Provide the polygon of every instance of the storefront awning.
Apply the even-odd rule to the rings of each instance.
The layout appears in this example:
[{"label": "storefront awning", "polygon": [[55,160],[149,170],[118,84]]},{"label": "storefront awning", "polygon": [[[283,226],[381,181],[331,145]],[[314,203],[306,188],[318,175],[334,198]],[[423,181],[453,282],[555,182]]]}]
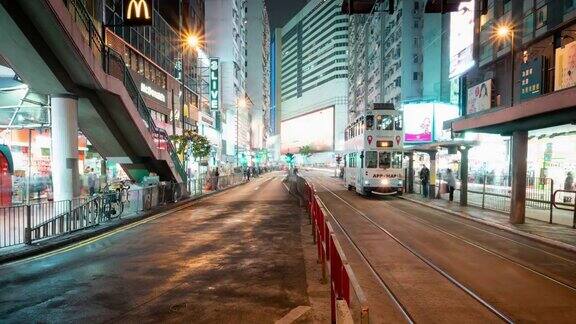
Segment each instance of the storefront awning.
[{"label": "storefront awning", "polygon": [[509,135],[515,131],[528,131],[572,123],[576,122],[576,87],[570,88],[547,94],[537,98],[517,104],[511,107],[492,109],[461,117],[450,121],[453,132],[476,131],[476,132]]}]

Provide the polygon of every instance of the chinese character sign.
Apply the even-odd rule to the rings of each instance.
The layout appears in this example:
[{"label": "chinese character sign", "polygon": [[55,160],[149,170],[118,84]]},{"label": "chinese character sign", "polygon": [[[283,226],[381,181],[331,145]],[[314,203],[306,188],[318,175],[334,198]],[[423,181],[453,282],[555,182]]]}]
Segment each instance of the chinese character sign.
[{"label": "chinese character sign", "polygon": [[527,61],[521,65],[521,76],[520,97],[522,100],[529,99],[542,95],[542,76],[543,72],[544,60],[542,56],[539,56]]}]

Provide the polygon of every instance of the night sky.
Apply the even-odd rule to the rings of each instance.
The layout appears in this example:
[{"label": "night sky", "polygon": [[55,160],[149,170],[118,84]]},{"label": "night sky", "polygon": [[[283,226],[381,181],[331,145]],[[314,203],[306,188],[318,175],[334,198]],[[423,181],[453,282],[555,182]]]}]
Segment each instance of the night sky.
[{"label": "night sky", "polygon": [[271,30],[281,27],[286,23],[306,4],[306,0],[266,0],[269,16]]}]

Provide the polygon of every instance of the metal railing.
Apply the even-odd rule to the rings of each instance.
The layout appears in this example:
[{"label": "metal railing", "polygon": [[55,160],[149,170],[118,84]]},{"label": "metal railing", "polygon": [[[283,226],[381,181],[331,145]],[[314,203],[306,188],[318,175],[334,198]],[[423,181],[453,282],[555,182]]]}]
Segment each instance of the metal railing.
[{"label": "metal railing", "polygon": [[74,20],[80,28],[82,34],[95,55],[95,58],[100,60],[103,70],[108,74],[122,81],[147,128],[155,142],[158,149],[167,150],[176,170],[184,182],[186,181],[186,172],[170,139],[167,132],[156,125],[148,108],[135,82],[130,73],[124,60],[120,54],[104,44],[101,35],[101,28],[96,27],[84,5],[81,0],[63,0]]},{"label": "metal railing", "polygon": [[[510,212],[511,196],[511,178],[507,176],[499,177],[491,177],[485,174],[483,177],[470,179],[468,183],[468,204],[474,206],[482,208],[506,213]],[[526,207],[532,209],[537,210],[548,211],[552,210],[551,198],[554,191],[554,183],[553,179],[547,178],[538,178],[528,177],[526,188]],[[446,182],[438,176],[435,185],[437,199],[448,192]],[[414,183],[414,191],[417,193],[422,193],[422,186],[419,178],[415,176]],[[454,196],[455,201],[459,200],[460,192],[460,181],[457,181]]]},{"label": "metal railing", "polygon": [[[572,228],[576,228],[576,191],[568,190],[556,190],[552,195],[552,203],[554,208],[558,209],[572,212]],[[550,216],[550,223],[554,222],[553,221],[553,211],[551,211]],[[558,202],[557,198],[562,197],[562,202]]]},{"label": "metal railing", "polygon": [[331,323],[337,323],[341,319],[337,319],[338,314],[336,310],[338,302],[344,302],[352,318],[355,323],[369,323],[369,307],[365,295],[356,278],[354,271],[350,265],[330,223],[326,218],[327,213],[321,205],[313,187],[304,179],[296,175],[289,175],[287,180],[291,183],[290,190],[301,197],[304,204],[308,209],[312,226],[312,233],[317,250],[318,261],[321,265],[323,282],[330,284],[331,298]]},{"label": "metal railing", "polygon": [[232,174],[217,177],[211,176],[204,176],[197,178],[192,178],[186,183],[164,182],[157,185],[123,191],[116,191],[99,194],[94,196],[56,202],[50,201],[18,206],[0,207],[0,248],[23,244],[31,244],[36,241],[66,234],[92,227],[118,219],[135,216],[159,206],[177,202],[184,198],[200,196],[205,193],[225,189],[243,182],[244,178],[242,174]]}]

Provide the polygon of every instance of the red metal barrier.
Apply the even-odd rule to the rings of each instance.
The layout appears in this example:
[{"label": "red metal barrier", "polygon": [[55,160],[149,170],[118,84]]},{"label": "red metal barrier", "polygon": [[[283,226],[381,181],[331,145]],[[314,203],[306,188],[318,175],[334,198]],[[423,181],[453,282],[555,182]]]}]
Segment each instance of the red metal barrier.
[{"label": "red metal barrier", "polygon": [[323,209],[321,208],[318,197],[316,195],[313,187],[306,183],[305,188],[309,198],[309,210],[313,227],[313,234],[315,242],[317,246],[318,262],[322,264],[323,276],[327,275],[325,266],[329,266],[328,272],[330,276],[331,298],[331,322],[336,323],[336,300],[343,299],[350,305],[350,282],[348,273],[342,260],[342,250],[336,238],[329,222],[326,221]]}]

